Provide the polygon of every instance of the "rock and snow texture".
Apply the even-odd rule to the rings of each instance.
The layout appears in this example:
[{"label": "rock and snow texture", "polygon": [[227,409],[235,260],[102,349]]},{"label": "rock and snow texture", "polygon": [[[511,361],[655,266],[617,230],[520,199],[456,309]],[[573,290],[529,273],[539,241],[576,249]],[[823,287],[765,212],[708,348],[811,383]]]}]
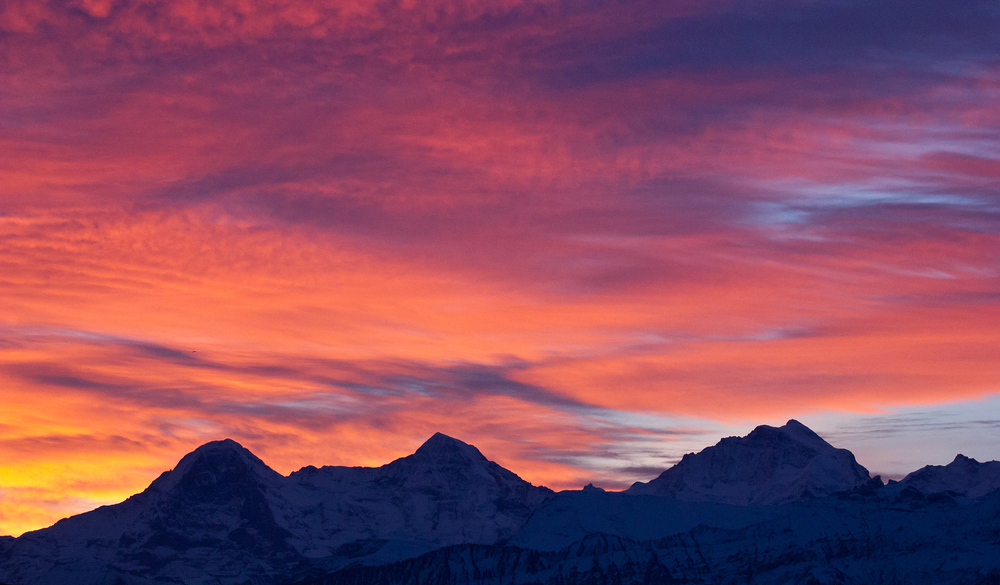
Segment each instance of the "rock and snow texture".
[{"label": "rock and snow texture", "polygon": [[[959,585],[993,585],[1000,580],[1000,500],[995,493],[964,507],[931,505],[916,512],[879,505],[877,495],[820,499],[805,503],[758,507],[771,515],[740,529],[697,527],[663,538],[637,541],[612,533],[591,533],[559,549],[535,549],[514,543],[488,547],[471,545],[443,548],[414,559],[381,567],[353,567],[317,578],[307,578],[296,585],[351,585],[374,583],[382,585],[584,585],[602,584],[651,585],[682,583],[693,585],[741,584],[752,585],[797,584],[828,585],[880,584]],[[666,498],[630,496],[634,498],[670,500]]]},{"label": "rock and snow texture", "polygon": [[531,514],[552,492],[546,488],[533,486],[513,473],[486,459],[475,447],[439,433],[433,436],[413,454],[378,468],[308,467],[289,476],[294,489],[289,491],[291,507],[284,510],[287,526],[296,535],[295,542],[306,556],[315,558],[334,554],[342,545],[361,540],[390,541],[390,546],[420,552],[447,545],[464,543],[491,544],[509,537],[521,527]]},{"label": "rock and snow texture", "polygon": [[260,584],[276,582],[291,571],[311,567],[331,569],[358,561],[386,562],[415,556],[443,545],[469,542],[491,544],[514,533],[551,491],[533,486],[485,458],[476,448],[438,433],[413,454],[379,468],[307,468],[284,478],[231,439],[206,444],[183,458],[173,470],[163,473],[143,492],[115,506],[108,506],[58,522],[50,528],[26,534],[0,548],[0,581],[21,585],[103,584],[126,585],[159,581],[190,584]]},{"label": "rock and snow texture", "polygon": [[254,455],[231,440],[208,443],[183,458],[174,470],[162,474],[143,492],[115,506],[108,506],[61,521],[49,528],[20,536],[0,571],[0,579],[19,585],[46,584],[146,583],[152,574],[173,582],[196,583],[219,581],[237,583],[256,578],[263,580],[278,576],[276,567],[297,559],[296,552],[284,542],[289,534],[276,524],[268,499],[279,495],[284,478],[269,468]]},{"label": "rock and snow texture", "polygon": [[904,488],[913,488],[925,494],[931,494],[943,492],[953,492],[975,499],[1000,489],[1000,462],[994,461],[983,463],[959,454],[952,463],[945,466],[928,465],[906,476],[898,485]]},{"label": "rock and snow texture", "polygon": [[697,454],[692,454],[648,484],[637,484],[623,494],[590,489],[557,493],[531,485],[486,458],[474,447],[438,433],[411,455],[378,468],[307,467],[284,478],[234,441],[217,441],[198,448],[136,496],[13,539],[0,537],[0,583],[15,585],[147,585],[169,583],[188,585],[431,584],[559,585],[593,583],[829,583],[884,582],[977,584],[1000,582],[1000,462],[982,463],[960,456],[949,466],[928,466],[887,487],[871,478],[848,451],[834,448],[804,426],[792,420],[781,428],[762,426],[743,438],[729,438]]},{"label": "rock and snow texture", "polygon": [[870,481],[869,471],[858,464],[850,451],[835,448],[798,421],[792,420],[780,428],[761,425],[745,437],[730,437],[696,454],[686,454],[680,462],[648,483],[638,482],[625,492],[630,494],[668,496],[683,501],[720,503],[738,505],[762,505],[786,503],[853,489]]}]

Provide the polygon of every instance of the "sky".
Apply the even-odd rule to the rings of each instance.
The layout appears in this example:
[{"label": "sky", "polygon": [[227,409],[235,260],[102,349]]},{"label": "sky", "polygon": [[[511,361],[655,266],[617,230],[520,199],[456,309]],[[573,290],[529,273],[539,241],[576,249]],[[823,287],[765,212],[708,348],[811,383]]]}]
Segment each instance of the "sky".
[{"label": "sky", "polygon": [[617,1],[583,0],[7,0],[0,5],[0,534],[18,534],[138,492],[195,446],[232,437],[283,474],[307,465],[379,465],[408,454],[437,431],[461,439],[533,483],[566,490],[592,483],[613,490],[653,478],[685,454],[761,425],[799,419],[839,447],[850,448],[871,472],[897,478],[926,464],[947,464],[958,452],[983,460],[1000,459],[1000,7],[978,0]]}]

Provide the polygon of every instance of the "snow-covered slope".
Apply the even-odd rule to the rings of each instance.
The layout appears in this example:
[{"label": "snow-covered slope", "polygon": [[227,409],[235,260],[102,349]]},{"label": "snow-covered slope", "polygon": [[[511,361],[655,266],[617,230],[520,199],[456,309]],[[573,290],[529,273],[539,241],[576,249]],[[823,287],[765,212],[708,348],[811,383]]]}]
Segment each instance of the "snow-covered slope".
[{"label": "snow-covered slope", "polygon": [[[382,585],[566,585],[742,584],[757,585],[789,584],[852,585],[856,584],[991,585],[1000,581],[1000,500],[997,492],[964,507],[933,505],[914,511],[882,506],[876,494],[810,500],[802,503],[766,507],[781,513],[740,528],[696,527],[665,538],[638,541],[612,533],[592,533],[561,548],[540,550],[514,543],[503,546],[466,545],[443,548],[414,559],[381,567],[355,567],[303,581],[296,585],[350,585],[374,583]],[[669,500],[665,498],[631,496],[637,500]]]},{"label": "snow-covered slope", "polygon": [[579,491],[564,491],[545,502],[507,543],[511,545],[533,550],[548,551],[560,550],[593,534],[607,534],[638,541],[662,538],[705,526],[732,529],[749,525],[775,516],[782,512],[770,507],[737,506],[707,502],[685,502],[670,498],[642,495],[631,495],[590,488]]},{"label": "snow-covered slope", "polygon": [[379,468],[309,467],[294,473],[289,477],[293,489],[288,490],[288,506],[281,509],[285,524],[295,535],[294,543],[308,557],[317,558],[341,554],[340,547],[359,540],[386,541],[368,562],[411,556],[445,545],[464,543],[491,544],[507,538],[520,528],[531,514],[552,492],[546,488],[532,486],[513,473],[486,459],[475,447],[439,433],[433,436],[413,454]]},{"label": "snow-covered slope", "polygon": [[227,582],[263,582],[277,574],[273,565],[295,560],[298,554],[284,542],[289,534],[275,523],[268,499],[279,496],[284,479],[236,442],[227,440],[208,443],[183,458],[174,470],[163,473],[145,491],[117,505],[105,507],[58,522],[50,528],[26,534],[18,538],[0,572],[0,579],[21,585],[44,584],[146,583],[153,575],[177,582],[210,583],[209,577]]},{"label": "snow-covered slope", "polygon": [[792,420],[782,427],[759,426],[745,437],[730,437],[696,454],[686,454],[679,463],[648,483],[638,482],[625,492],[630,494],[669,496],[683,501],[723,503],[737,505],[759,505],[785,503],[852,489],[870,482],[869,472],[857,463],[850,451],[835,448],[798,421]]},{"label": "snow-covered slope", "polygon": [[491,544],[514,533],[551,491],[531,485],[482,456],[474,447],[440,434],[431,438],[414,454],[378,468],[306,468],[288,477],[281,476],[231,439],[206,444],[183,458],[173,470],[163,473],[145,491],[117,505],[105,507],[61,521],[50,528],[28,533],[0,548],[0,581],[23,585],[126,585],[157,582],[196,584],[265,584],[311,568],[332,569],[359,561],[384,562],[415,556],[445,544],[468,542]]},{"label": "snow-covered slope", "polygon": [[982,463],[959,454],[951,463],[945,466],[928,465],[907,475],[898,485],[903,488],[913,488],[925,494],[945,492],[954,492],[972,498],[978,498],[1000,489],[1000,462],[994,461]]},{"label": "snow-covered slope", "polygon": [[761,426],[743,438],[729,438],[683,460],[648,484],[637,484],[622,494],[593,488],[557,493],[528,483],[484,457],[476,448],[438,433],[411,455],[378,468],[307,467],[284,478],[234,441],[217,441],[200,447],[154,481],[145,491],[115,506],[102,507],[16,539],[0,538],[0,582],[15,585],[151,585],[158,582],[191,585],[392,584],[473,584],[696,583],[940,583],[971,584],[1000,582],[1000,462],[982,463],[960,456],[950,466],[928,466],[887,487],[870,477],[847,450],[836,449],[793,420],[781,428]]}]

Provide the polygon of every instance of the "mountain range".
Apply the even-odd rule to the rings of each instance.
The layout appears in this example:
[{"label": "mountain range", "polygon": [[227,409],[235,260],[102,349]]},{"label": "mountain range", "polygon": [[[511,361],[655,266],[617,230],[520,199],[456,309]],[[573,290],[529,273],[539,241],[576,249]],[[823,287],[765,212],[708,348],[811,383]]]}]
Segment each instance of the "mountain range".
[{"label": "mountain range", "polygon": [[175,468],[160,475],[147,489],[121,503],[74,516],[16,538],[0,537],[0,583],[11,585],[96,585],[183,584],[188,585],[457,584],[808,583],[1000,583],[1000,462],[981,463],[960,455],[948,466],[927,466],[887,485],[869,473],[848,450],[835,448],[794,419],[781,427],[760,426],[745,437],[728,437],[696,454],[690,454],[652,480],[615,493],[592,487],[558,492],[530,484],[482,455],[476,447],[437,433],[412,454],[377,468],[309,466],[283,477],[233,440],[210,442],[182,458]]}]

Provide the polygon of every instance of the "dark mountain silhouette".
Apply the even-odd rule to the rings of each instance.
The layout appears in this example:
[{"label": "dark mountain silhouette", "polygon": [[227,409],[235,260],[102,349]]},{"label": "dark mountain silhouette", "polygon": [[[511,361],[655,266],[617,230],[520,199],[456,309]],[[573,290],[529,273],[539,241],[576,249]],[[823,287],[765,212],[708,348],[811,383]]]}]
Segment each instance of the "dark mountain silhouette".
[{"label": "dark mountain silhouette", "polygon": [[531,485],[482,456],[476,448],[438,433],[413,454],[379,468],[309,467],[284,478],[232,439],[209,443],[186,455],[173,470],[163,473],[146,490],[118,505],[103,507],[8,541],[0,551],[0,577],[20,585],[43,584],[222,583],[271,584],[290,573],[333,569],[366,559],[372,562],[412,557],[444,545],[463,543],[492,544],[513,534],[552,491]]},{"label": "dark mountain silhouette", "polygon": [[995,461],[983,463],[959,454],[951,463],[945,466],[927,466],[909,474],[898,485],[913,488],[927,494],[950,492],[973,498],[977,498],[1000,489],[1000,462]]},{"label": "dark mountain silhouette", "polygon": [[800,423],[791,421],[779,428],[760,426],[747,436],[727,438],[697,454],[690,454],[654,479],[618,493],[591,488],[557,493],[532,485],[483,456],[475,447],[441,434],[434,435],[413,454],[377,468],[310,466],[283,477],[233,440],[210,442],[189,454],[140,494],[17,538],[0,537],[0,581],[20,585],[127,585],[172,583],[192,585],[447,584],[500,584],[551,585],[683,583],[926,583],[973,584],[1000,583],[1000,462],[980,463],[960,455],[950,465],[925,467],[886,487],[859,465],[849,451],[835,448]]},{"label": "dark mountain silhouette", "polygon": [[745,437],[730,437],[696,454],[685,455],[679,463],[648,483],[635,483],[627,492],[631,494],[669,496],[683,501],[724,503],[737,505],[786,503],[852,489],[871,480],[869,472],[858,464],[850,451],[835,448],[798,421],[791,420],[782,427],[759,426]]}]

